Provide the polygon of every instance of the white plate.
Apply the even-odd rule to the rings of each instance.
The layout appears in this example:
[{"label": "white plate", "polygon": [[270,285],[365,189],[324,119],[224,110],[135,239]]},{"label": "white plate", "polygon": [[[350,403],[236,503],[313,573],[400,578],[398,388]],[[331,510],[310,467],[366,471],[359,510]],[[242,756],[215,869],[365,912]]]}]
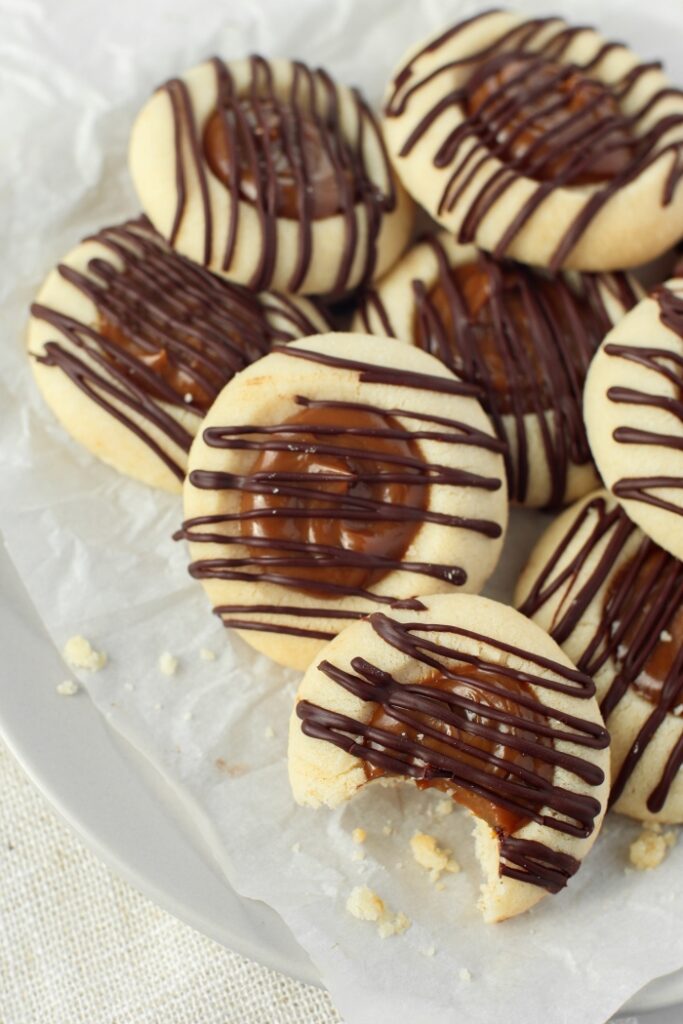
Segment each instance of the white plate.
[{"label": "white plate", "polygon": [[[305,982],[320,984],[315,968],[279,916],[266,905],[236,895],[201,839],[181,798],[139,754],[112,733],[85,693],[68,700],[56,694],[55,685],[64,676],[64,665],[40,621],[6,553],[0,543],[0,649],[3,653],[3,677],[0,693],[0,731],[22,765],[54,807],[108,865],[156,903],[229,948]],[[683,970],[649,984],[623,1010],[631,1014],[666,1009],[683,1001]],[[677,1024],[681,1009],[674,1009],[649,1020]]]}]

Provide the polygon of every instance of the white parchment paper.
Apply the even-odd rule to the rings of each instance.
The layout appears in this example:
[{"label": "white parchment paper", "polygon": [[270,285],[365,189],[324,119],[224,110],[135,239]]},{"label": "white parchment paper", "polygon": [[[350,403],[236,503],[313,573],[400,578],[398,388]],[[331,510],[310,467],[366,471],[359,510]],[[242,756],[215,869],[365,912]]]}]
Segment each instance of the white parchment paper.
[{"label": "white parchment paper", "polygon": [[[0,528],[21,575],[58,646],[77,632],[110,655],[106,670],[81,680],[102,712],[189,794],[199,810],[211,819],[238,892],[267,901],[280,912],[318,967],[348,1024],[423,1024],[434,1020],[472,1024],[600,1024],[648,980],[683,965],[683,843],[655,873],[625,871],[635,826],[617,818],[609,822],[592,854],[566,893],[546,900],[528,916],[496,927],[483,925],[474,907],[479,881],[464,814],[432,817],[433,794],[371,788],[336,813],[295,808],[286,778],[286,725],[297,680],[228,635],[210,613],[202,591],[187,576],[185,550],[169,538],[181,519],[180,501],[117,476],[70,441],[40,402],[24,358],[22,338],[27,307],[44,274],[83,234],[138,212],[125,163],[127,136],[136,110],[158,82],[216,52],[229,57],[257,51],[323,64],[342,81],[359,85],[375,101],[402,51],[428,33],[477,8],[454,0],[151,0],[96,4],[83,0],[0,0],[0,237],[2,241],[0,371]],[[675,80],[683,81],[681,0],[654,4],[548,0],[549,6],[633,43],[645,58],[664,57]],[[414,922],[403,936],[380,940],[373,925],[355,921],[343,910],[347,894],[356,884],[367,884]],[[418,827],[453,849],[464,870],[437,892],[409,854],[408,840]],[[506,555],[508,578],[524,557],[529,517],[518,522]],[[166,649],[181,659],[178,674],[169,679],[159,672],[158,657]],[[352,829],[358,825],[368,830],[364,861],[353,860]],[[201,646],[217,651],[216,662],[200,660]],[[544,12],[543,4],[519,3],[525,9]]]}]

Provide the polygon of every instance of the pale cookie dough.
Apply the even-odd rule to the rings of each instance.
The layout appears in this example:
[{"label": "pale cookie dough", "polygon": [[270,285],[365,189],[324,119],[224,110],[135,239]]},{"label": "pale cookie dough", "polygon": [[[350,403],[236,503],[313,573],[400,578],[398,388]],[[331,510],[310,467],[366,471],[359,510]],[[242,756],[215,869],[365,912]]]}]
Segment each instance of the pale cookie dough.
[{"label": "pale cookie dough", "polygon": [[[480,591],[498,561],[507,522],[507,499],[501,446],[470,386],[461,383],[435,357],[393,340],[352,334],[330,334],[286,345],[246,369],[221,392],[192,448],[185,492],[185,537],[190,543],[191,573],[202,581],[215,611],[248,642],[281,663],[304,670],[328,640],[350,622],[378,608],[438,591]],[[410,456],[399,453],[395,463],[382,463],[380,441],[365,429],[347,430],[347,417],[381,415],[383,432],[409,448]],[[326,432],[297,439],[282,425],[301,414],[328,416]],[[270,529],[273,514],[286,523],[289,537],[258,546],[240,543],[246,529]],[[287,458],[293,450],[306,468],[294,482],[289,471],[252,469],[259,458]],[[373,546],[377,537],[405,526],[412,531],[398,557]],[[415,494],[396,498],[389,482],[402,471],[403,480],[415,481]],[[355,528],[363,539],[360,553],[346,537]],[[388,487],[391,500],[379,497],[373,487]],[[380,578],[354,578],[374,567]],[[301,574],[307,572],[308,589],[302,589]],[[369,551],[377,561],[368,561],[362,551]]]},{"label": "pale cookie dough", "polygon": [[185,472],[188,451],[207,405],[234,373],[269,350],[273,341],[284,341],[325,329],[325,320],[309,300],[272,293],[252,294],[213,276],[173,253],[147,223],[142,220],[107,228],[78,245],[49,273],[32,306],[27,335],[28,354],[38,387],[51,410],[72,437],[116,470],[155,487],[179,493]]},{"label": "pale cookie dough", "polygon": [[[409,193],[462,243],[472,242],[500,257],[504,255],[535,265],[598,271],[639,265],[668,250],[683,235],[683,186],[680,148],[683,144],[683,92],[673,89],[657,65],[643,64],[625,45],[611,44],[591,28],[573,28],[557,17],[535,19],[509,11],[488,11],[441,32],[406,55],[393,76],[385,100],[385,138],[396,169]],[[509,105],[510,88],[499,84],[480,111],[468,110],[468,81],[482,68],[482,61],[510,61],[513,53],[518,67],[534,68],[534,74],[517,80],[533,99],[535,120],[529,128],[528,107]],[[637,145],[615,177],[591,182],[584,173],[578,184],[565,184],[561,174],[568,160],[585,160],[593,153],[597,162],[620,146],[613,130],[624,131]],[[556,95],[546,82],[558,80],[567,75],[561,128],[550,135],[543,119],[554,115],[545,97]],[[526,157],[511,156],[501,145],[525,145]],[[597,117],[579,116],[569,103],[575,99]],[[606,85],[601,114],[590,97]],[[584,69],[583,87],[571,82]]]},{"label": "pale cookie dough", "polygon": [[[542,535],[518,581],[515,597],[517,607],[550,633],[576,665],[594,678],[611,739],[612,785],[611,803],[616,811],[644,821],[683,822],[683,716],[683,564],[648,539],[607,491],[599,491],[566,510]],[[650,700],[643,695],[653,677],[666,680],[659,695]]]},{"label": "pale cookie dough", "polygon": [[[449,745],[450,756],[444,765],[444,745],[456,731],[455,742],[471,744],[483,723],[495,731],[498,750],[506,761],[511,752],[498,737],[509,735],[513,719],[505,712],[495,720],[487,716],[475,679],[521,698],[534,718],[524,717],[524,740],[513,730],[517,742],[533,744],[537,753],[524,764],[538,787],[544,765],[547,804],[528,813],[537,819],[518,823],[511,836],[476,818],[477,853],[484,875],[480,907],[487,922],[499,921],[526,911],[549,891],[559,891],[575,873],[599,832],[608,791],[608,742],[590,679],[578,673],[554,641],[513,609],[480,596],[443,594],[424,598],[424,611],[388,610],[349,627],[329,644],[303,678],[289,725],[289,774],[294,797],[299,804],[334,807],[348,799],[368,783],[366,765],[371,757],[386,770],[380,781],[405,778],[428,779],[458,779],[461,798],[472,795],[461,747]],[[435,710],[433,697],[418,694],[412,687],[429,685],[435,673],[465,674],[468,685],[451,706],[459,724],[455,731],[444,723],[445,700]],[[470,777],[472,786],[484,786],[510,800],[532,790],[519,783],[519,774],[493,775],[490,753],[473,759],[479,773]],[[407,740],[387,731],[385,722],[399,714],[403,723],[419,700],[429,703],[429,718],[408,719]],[[423,742],[431,722],[441,722],[438,751]],[[539,745],[540,732],[550,729],[552,745]],[[404,686],[411,686],[409,699],[400,694]],[[572,716],[570,725],[555,717]],[[471,701],[480,708],[475,719]],[[444,690],[434,689],[434,695],[444,697]]]},{"label": "pale cookie dough", "polygon": [[[181,253],[219,273],[255,288],[277,288],[302,294],[342,293],[385,271],[406,247],[412,227],[413,204],[393,173],[375,117],[358,92],[333,82],[325,72],[283,59],[266,60],[256,57],[224,63],[214,58],[161,86],[143,107],[132,129],[129,154],[131,175],[143,208],[161,234]],[[219,144],[225,148],[246,123],[243,104],[255,94],[266,108],[289,111],[293,121],[287,145],[282,147],[280,130],[248,129],[236,143],[242,163],[238,182],[221,180],[207,158],[207,126],[218,107],[225,112]],[[332,212],[302,207],[303,197],[315,202],[315,174],[326,174],[329,188],[341,190],[341,199]],[[274,172],[297,182],[297,208],[287,215],[273,203]],[[300,131],[304,139],[314,137],[303,161],[299,142],[291,140]]]},{"label": "pale cookie dough", "polygon": [[[623,274],[586,275],[571,271],[552,277],[543,272],[511,263],[499,264],[473,246],[460,245],[444,231],[415,245],[365,296],[353,324],[354,329],[395,337],[429,351],[461,376],[482,386],[485,406],[499,435],[508,445],[506,464],[511,501],[530,507],[556,506],[571,502],[599,484],[586,437],[582,412],[582,387],[588,365],[603,336],[643,294],[636,281]],[[493,341],[483,346],[482,331]]]},{"label": "pale cookie dough", "polygon": [[623,505],[628,515],[655,541],[678,558],[683,558],[683,278],[676,278],[657,288],[622,319],[604,340],[590,367],[584,394],[584,412],[588,436],[596,463],[605,484]]}]

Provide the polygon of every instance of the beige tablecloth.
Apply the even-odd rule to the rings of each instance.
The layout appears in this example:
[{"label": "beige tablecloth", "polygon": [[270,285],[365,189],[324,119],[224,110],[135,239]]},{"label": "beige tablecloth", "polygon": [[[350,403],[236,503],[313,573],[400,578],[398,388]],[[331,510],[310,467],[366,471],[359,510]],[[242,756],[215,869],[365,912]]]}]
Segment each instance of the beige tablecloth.
[{"label": "beige tablecloth", "polygon": [[153,905],[102,865],[56,816],[0,741],[0,1024],[333,1024],[340,1021],[328,996],[230,952]]}]

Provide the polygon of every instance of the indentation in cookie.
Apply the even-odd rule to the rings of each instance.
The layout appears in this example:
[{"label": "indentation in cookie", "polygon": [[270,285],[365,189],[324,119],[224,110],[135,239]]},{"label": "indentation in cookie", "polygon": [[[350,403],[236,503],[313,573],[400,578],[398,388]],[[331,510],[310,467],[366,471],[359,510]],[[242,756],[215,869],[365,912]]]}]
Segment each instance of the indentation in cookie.
[{"label": "indentation in cookie", "polygon": [[353,151],[333,125],[307,115],[300,109],[273,99],[223,97],[224,104],[211,113],[204,130],[204,150],[211,170],[228,188],[237,182],[241,199],[265,205],[273,215],[295,219],[306,214],[316,220],[341,212],[347,202],[356,202],[358,189],[351,170],[354,163]]},{"label": "indentation in cookie", "polygon": [[[292,585],[317,594],[320,584],[345,585],[362,590],[377,582],[401,560],[415,534],[426,503],[428,483],[416,440],[393,417],[349,403],[311,403],[277,427],[254,429],[251,436],[262,432],[264,439],[249,442],[257,453],[249,476],[257,485],[252,491],[248,483],[242,493],[240,530],[255,566],[268,570],[285,566]],[[265,479],[272,486],[269,493],[263,493],[257,484]]]},{"label": "indentation in cookie", "polygon": [[467,83],[465,106],[482,139],[495,150],[499,158],[535,180],[551,182],[558,179],[568,186],[609,181],[628,167],[635,158],[637,141],[632,132],[632,122],[622,114],[615,91],[605,83],[590,77],[575,65],[559,63],[545,57],[514,50],[498,54],[480,64]]}]

